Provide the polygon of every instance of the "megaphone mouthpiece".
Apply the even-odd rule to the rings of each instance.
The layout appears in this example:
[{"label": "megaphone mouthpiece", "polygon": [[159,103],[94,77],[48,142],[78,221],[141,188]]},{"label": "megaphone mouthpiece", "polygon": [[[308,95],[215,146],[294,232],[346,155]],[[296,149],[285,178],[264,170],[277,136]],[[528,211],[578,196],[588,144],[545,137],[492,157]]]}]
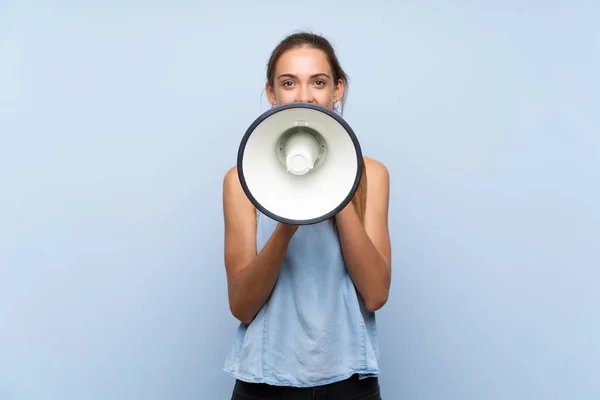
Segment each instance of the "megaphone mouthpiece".
[{"label": "megaphone mouthpiece", "polygon": [[304,131],[299,131],[292,134],[287,140],[285,144],[286,162],[287,171],[295,175],[304,175],[312,170],[319,156],[320,146],[316,138],[309,133]]}]

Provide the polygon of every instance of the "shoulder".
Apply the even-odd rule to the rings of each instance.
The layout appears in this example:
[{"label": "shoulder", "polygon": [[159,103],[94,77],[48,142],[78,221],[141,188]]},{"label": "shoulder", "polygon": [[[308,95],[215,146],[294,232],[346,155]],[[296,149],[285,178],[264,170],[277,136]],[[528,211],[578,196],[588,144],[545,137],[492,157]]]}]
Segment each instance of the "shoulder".
[{"label": "shoulder", "polygon": [[238,170],[237,166],[233,166],[227,170],[223,178],[223,189],[226,193],[246,196],[242,188],[241,182],[239,177]]},{"label": "shoulder", "polygon": [[223,178],[223,210],[228,220],[236,224],[246,216],[255,216],[256,209],[247,197],[241,184],[237,169],[237,167],[231,167],[225,174]]},{"label": "shoulder", "polygon": [[366,188],[367,208],[371,210],[375,209],[380,211],[387,210],[390,196],[390,179],[387,167],[381,162],[367,157],[363,157],[366,171]]},{"label": "shoulder", "polygon": [[240,183],[237,166],[234,166],[229,169],[226,172],[223,179],[223,185],[226,186],[231,186],[240,185],[241,187]]},{"label": "shoulder", "polygon": [[237,197],[243,190],[240,181],[238,173],[237,166],[234,166],[227,170],[223,178],[223,193],[224,197]]},{"label": "shoulder", "polygon": [[389,173],[388,169],[385,164],[372,158],[367,157],[363,155],[363,160],[365,165],[367,180],[371,183],[381,184],[385,186],[389,186]]},{"label": "shoulder", "polygon": [[249,209],[255,209],[247,197],[240,182],[237,166],[234,166],[227,170],[223,178],[223,191],[224,205],[225,207],[230,206],[237,208],[241,207]]}]

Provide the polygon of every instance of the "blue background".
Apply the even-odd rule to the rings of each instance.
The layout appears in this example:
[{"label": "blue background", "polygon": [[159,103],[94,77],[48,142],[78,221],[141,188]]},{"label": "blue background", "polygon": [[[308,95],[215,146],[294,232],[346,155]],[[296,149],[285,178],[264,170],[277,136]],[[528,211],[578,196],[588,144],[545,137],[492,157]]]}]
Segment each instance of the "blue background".
[{"label": "blue background", "polygon": [[392,298],[379,314],[383,396],[387,399],[434,400],[588,400],[600,398],[600,79],[600,4],[592,1],[480,1],[324,2],[44,1],[0,1],[0,400],[153,400],[228,399],[234,381],[220,372],[237,324],[228,310],[223,255],[221,192],[223,175],[235,162],[238,143],[248,125],[269,106],[264,93],[265,67],[270,51],[285,35],[302,28],[325,34],[335,46],[351,80],[345,117],[359,135],[365,154],[386,163],[391,174],[390,222],[393,248]]}]

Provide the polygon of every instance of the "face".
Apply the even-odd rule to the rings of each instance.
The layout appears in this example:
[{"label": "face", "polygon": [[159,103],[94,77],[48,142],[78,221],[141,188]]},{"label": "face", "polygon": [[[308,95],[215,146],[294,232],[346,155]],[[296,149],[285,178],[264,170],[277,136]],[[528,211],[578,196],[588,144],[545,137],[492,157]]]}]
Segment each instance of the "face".
[{"label": "face", "polygon": [[342,80],[334,81],[331,69],[326,54],[321,50],[310,48],[299,48],[290,50],[282,54],[277,63],[275,68],[273,88],[267,83],[266,91],[269,102],[273,105],[278,105],[293,102],[305,102],[314,103],[332,109],[335,103],[342,99],[344,85]]}]

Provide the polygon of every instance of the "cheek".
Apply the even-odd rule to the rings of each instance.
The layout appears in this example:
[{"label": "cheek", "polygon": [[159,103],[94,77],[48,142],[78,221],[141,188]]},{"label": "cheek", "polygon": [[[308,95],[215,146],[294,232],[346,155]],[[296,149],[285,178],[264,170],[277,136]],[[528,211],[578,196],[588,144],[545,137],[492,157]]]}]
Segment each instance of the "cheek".
[{"label": "cheek", "polygon": [[276,93],[276,97],[279,103],[280,102],[288,102],[292,101],[295,97],[295,95],[293,91],[289,90],[278,90]]},{"label": "cheek", "polygon": [[317,91],[314,95],[315,100],[321,105],[325,106],[329,106],[328,107],[333,105],[333,97],[331,92],[327,90],[319,90],[321,91]]}]

